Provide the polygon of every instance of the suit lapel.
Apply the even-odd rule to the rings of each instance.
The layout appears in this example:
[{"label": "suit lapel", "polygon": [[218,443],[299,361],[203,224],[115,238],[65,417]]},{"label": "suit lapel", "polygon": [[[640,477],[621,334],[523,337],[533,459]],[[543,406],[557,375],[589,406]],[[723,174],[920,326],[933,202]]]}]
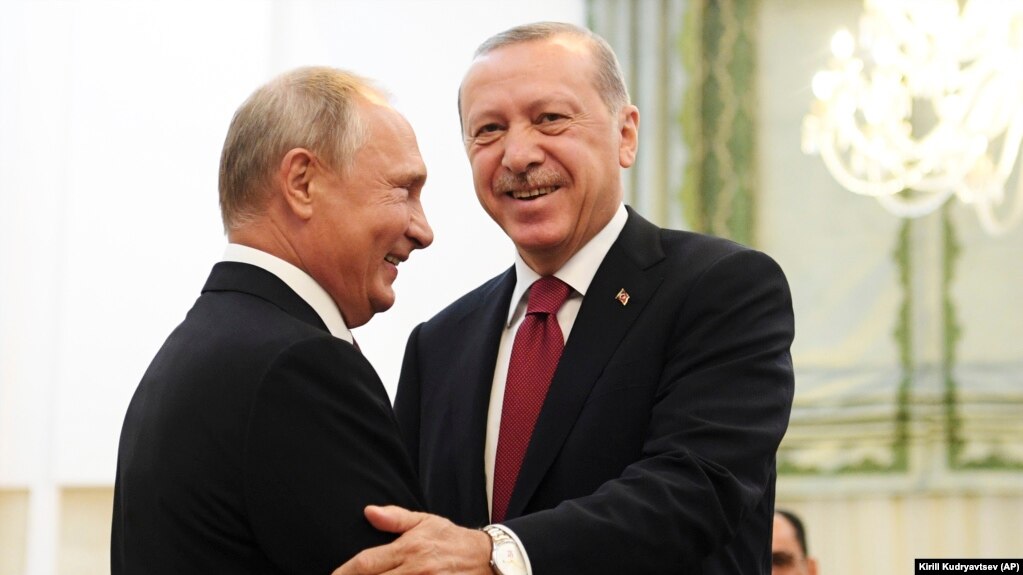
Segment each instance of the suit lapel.
[{"label": "suit lapel", "polygon": [[[590,391],[616,349],[665,277],[656,264],[664,258],[659,238],[659,229],[629,210],[629,219],[624,229],[600,265],[588,290],[570,334],[537,423],[509,504],[508,517],[515,517],[521,514],[556,457],[588,398]],[[616,297],[623,288],[629,296],[626,306]]]},{"label": "suit lapel", "polygon": [[[454,431],[448,439],[460,445],[454,452],[464,454],[464,465],[459,465],[460,473],[459,484],[467,486],[465,508],[469,509],[471,516],[464,519],[472,524],[486,524],[489,520],[484,457],[487,419],[497,354],[517,276],[512,268],[496,279],[491,288],[480,291],[478,304],[459,321],[460,332],[455,339],[461,343],[455,346],[464,361],[453,376],[450,394],[453,405],[451,427]],[[465,393],[464,381],[472,382],[468,389],[469,393]]]}]

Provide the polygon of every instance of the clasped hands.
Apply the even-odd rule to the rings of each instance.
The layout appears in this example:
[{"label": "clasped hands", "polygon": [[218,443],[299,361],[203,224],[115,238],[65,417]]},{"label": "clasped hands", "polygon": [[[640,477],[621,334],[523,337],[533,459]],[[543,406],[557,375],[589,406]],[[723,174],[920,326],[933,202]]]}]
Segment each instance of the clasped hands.
[{"label": "clasped hands", "polygon": [[492,575],[490,564],[491,542],[490,537],[482,531],[459,527],[443,517],[426,513],[415,512],[396,506],[371,506],[366,507],[364,511],[366,518],[376,529],[401,535],[393,543],[364,550],[334,571],[331,575],[456,575]]}]

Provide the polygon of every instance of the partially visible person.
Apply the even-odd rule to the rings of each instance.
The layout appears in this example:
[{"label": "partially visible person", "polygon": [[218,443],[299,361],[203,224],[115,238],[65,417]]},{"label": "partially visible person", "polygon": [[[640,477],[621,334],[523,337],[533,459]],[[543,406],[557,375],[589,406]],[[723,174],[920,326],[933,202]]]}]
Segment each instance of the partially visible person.
[{"label": "partially visible person", "polygon": [[154,358],[129,404],[120,439],[113,514],[111,574],[325,574],[360,550],[395,538],[372,528],[363,518],[363,507],[373,502],[397,502],[419,510],[422,496],[411,461],[400,439],[389,399],[375,371],[355,346],[351,331],[392,306],[398,265],[433,239],[419,199],[427,173],[411,126],[366,79],[331,68],[304,68],[285,73],[255,91],[234,115],[221,155],[220,206],[229,243],[222,261],[215,265],[197,301]]},{"label": "partially visible person", "polygon": [[586,29],[563,23],[535,23],[501,32],[481,44],[459,90],[459,116],[478,201],[517,248],[510,268],[459,299],[413,331],[407,345],[395,405],[401,431],[420,474],[430,515],[389,507],[368,507],[367,518],[386,531],[405,533],[394,544],[363,551],[335,575],[390,573],[485,573],[491,561],[498,574],[658,575],[668,573],[765,575],[770,572],[777,448],[787,428],[794,386],[790,349],[794,331],[792,303],[784,273],[768,255],[720,238],[660,228],[623,204],[622,173],[634,163],[639,139],[639,110],[631,104],[617,59],[605,41]]},{"label": "partially visible person", "polygon": [[808,554],[807,540],[804,526],[800,518],[793,512],[787,510],[777,509],[774,517],[772,545],[772,575],[817,575],[817,560]]}]

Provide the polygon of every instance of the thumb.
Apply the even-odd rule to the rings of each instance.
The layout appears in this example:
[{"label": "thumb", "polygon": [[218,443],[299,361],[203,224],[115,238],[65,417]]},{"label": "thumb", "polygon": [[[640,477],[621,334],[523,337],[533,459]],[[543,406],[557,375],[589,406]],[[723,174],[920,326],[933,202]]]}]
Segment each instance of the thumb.
[{"label": "thumb", "polygon": [[378,530],[397,534],[401,534],[413,528],[430,516],[425,513],[414,512],[398,506],[383,506],[369,505],[364,510],[364,514],[368,521]]}]

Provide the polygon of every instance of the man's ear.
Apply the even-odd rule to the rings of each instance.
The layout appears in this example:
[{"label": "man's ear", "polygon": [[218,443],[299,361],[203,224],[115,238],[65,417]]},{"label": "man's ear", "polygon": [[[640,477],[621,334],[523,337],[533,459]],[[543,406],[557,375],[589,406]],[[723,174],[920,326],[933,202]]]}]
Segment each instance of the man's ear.
[{"label": "man's ear", "polygon": [[309,219],[313,213],[313,198],[310,184],[320,167],[313,153],[303,148],[296,148],[287,152],[282,160],[277,174],[285,201],[292,212],[298,217],[304,220]]},{"label": "man's ear", "polygon": [[624,105],[619,113],[620,146],[619,151],[619,160],[621,168],[628,168],[632,166],[635,161],[638,148],[638,131],[640,118],[638,108],[633,104]]}]

